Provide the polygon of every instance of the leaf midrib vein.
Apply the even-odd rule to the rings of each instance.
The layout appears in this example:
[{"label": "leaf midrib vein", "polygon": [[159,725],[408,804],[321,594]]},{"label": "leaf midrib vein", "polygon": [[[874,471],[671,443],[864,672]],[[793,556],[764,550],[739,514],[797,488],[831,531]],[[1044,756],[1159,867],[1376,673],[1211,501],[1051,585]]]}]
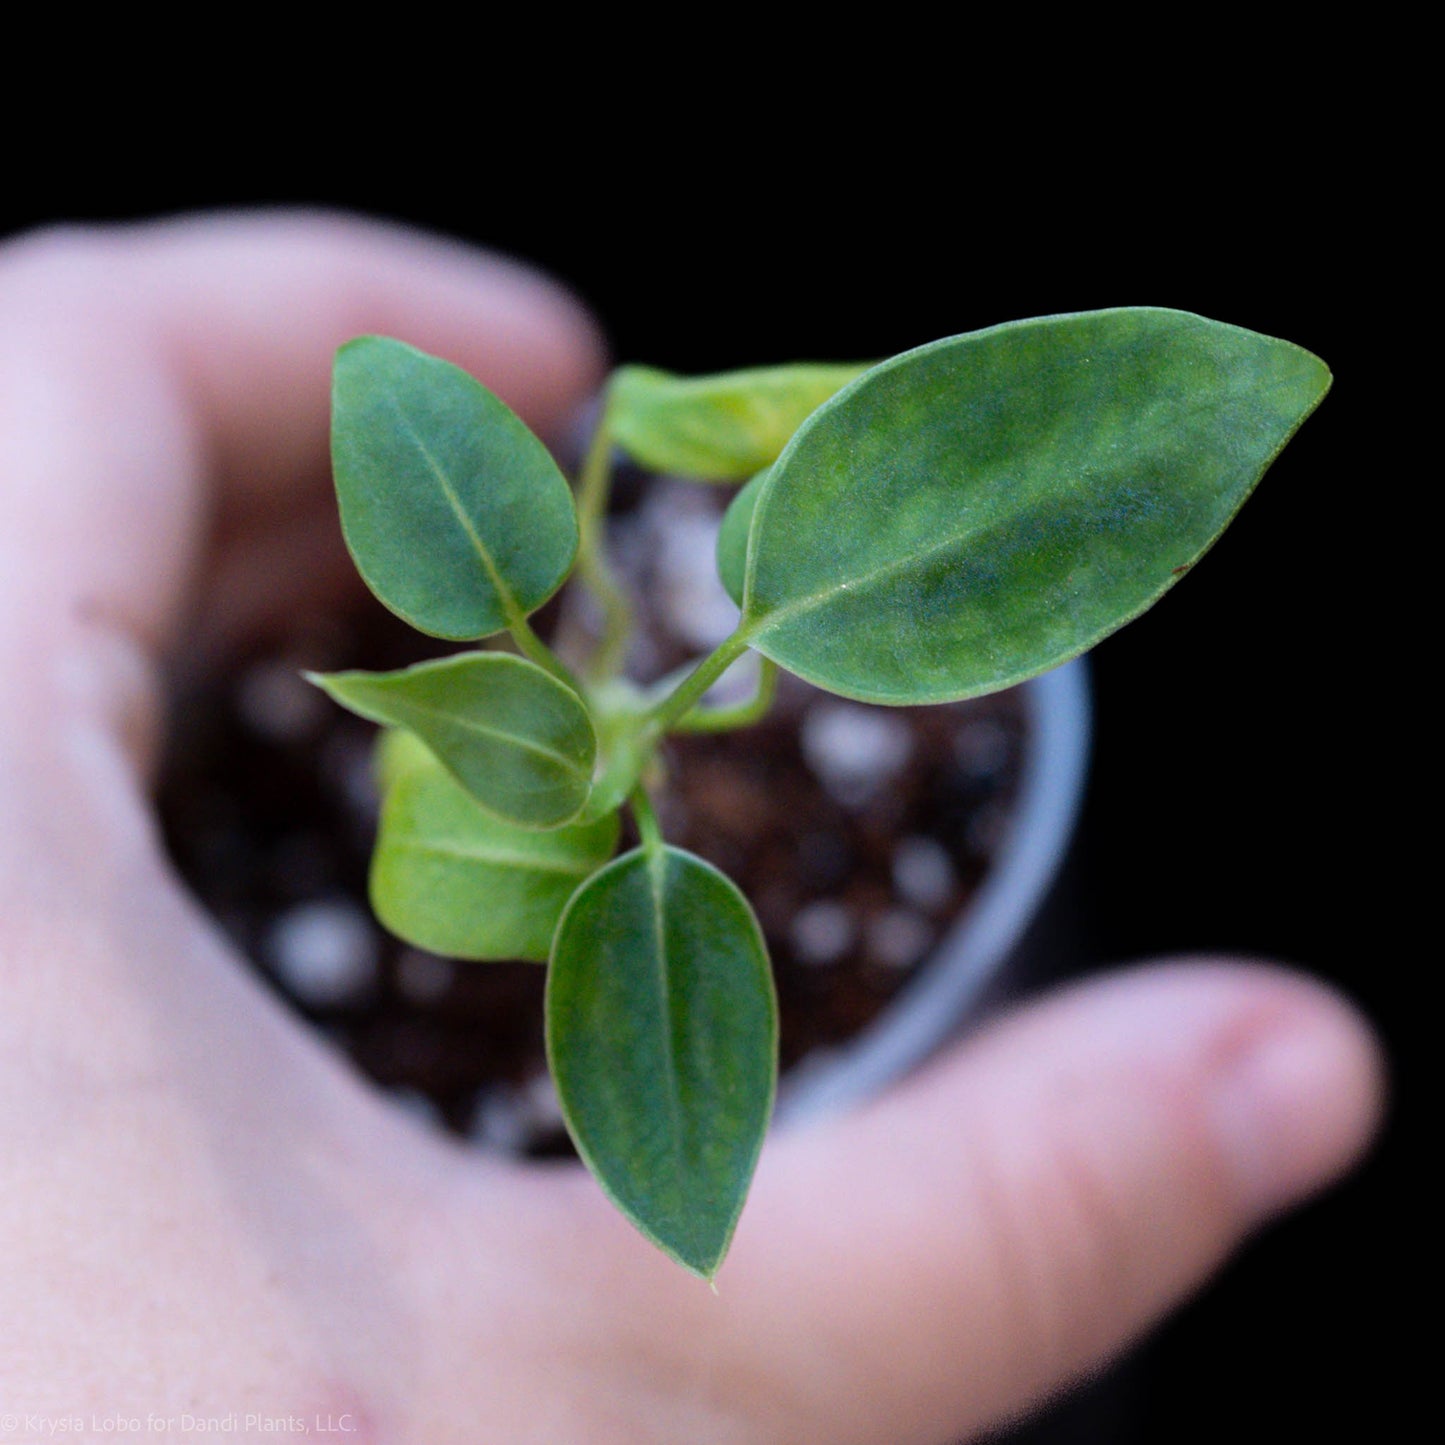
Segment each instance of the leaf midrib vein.
[{"label": "leaf midrib vein", "polygon": [[1002,519],[992,517],[964,528],[919,551],[910,552],[907,556],[885,562],[865,573],[845,579],[819,591],[794,600],[764,614],[757,622],[758,633],[764,633],[821,606],[842,593],[866,588],[920,565],[997,526]]},{"label": "leaf midrib vein", "polygon": [[595,871],[596,865],[590,861],[571,863],[560,860],[550,860],[504,850],[470,847],[449,842],[420,839],[409,839],[396,842],[395,846],[404,851],[445,858],[488,863],[525,870],[586,877]]},{"label": "leaf midrib vein", "polygon": [[535,738],[511,733],[495,726],[437,707],[425,705],[408,699],[405,703],[407,711],[422,717],[439,719],[448,726],[475,733],[516,747],[553,761],[568,773],[580,777],[588,777],[586,770],[568,757]]},{"label": "leaf midrib vein", "polygon": [[392,401],[401,426],[410,437],[431,471],[459,524],[478,556],[500,600],[510,626],[522,616],[521,610],[509,587],[505,583],[495,561],[481,536],[476,530],[450,483],[444,470],[395,397]]},{"label": "leaf midrib vein", "polygon": [[653,903],[653,922],[657,979],[663,1015],[663,1054],[674,1157],[680,1167],[683,1156],[683,1136],[677,1062],[673,1036],[673,1002],[664,928],[664,902],[667,862],[666,851],[660,850],[646,857],[645,861]]}]

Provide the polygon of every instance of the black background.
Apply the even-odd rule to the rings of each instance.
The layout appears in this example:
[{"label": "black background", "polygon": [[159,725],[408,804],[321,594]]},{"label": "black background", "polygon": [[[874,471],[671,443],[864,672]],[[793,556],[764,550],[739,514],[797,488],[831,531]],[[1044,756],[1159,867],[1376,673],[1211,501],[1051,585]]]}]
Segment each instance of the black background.
[{"label": "black background", "polygon": [[1360,1176],[1248,1247],[1217,1283],[1144,1347],[1128,1379],[1132,1423],[1110,1426],[1109,1441],[1393,1439],[1393,1415],[1411,1391],[1398,1312],[1424,1270],[1403,1219],[1417,1075],[1403,1045],[1405,1003],[1422,951],[1404,940],[1407,897],[1397,812],[1425,813],[1424,786],[1411,728],[1415,682],[1388,670],[1383,653],[1398,630],[1398,547],[1420,479],[1401,455],[1395,323],[1419,282],[1404,267],[1405,216],[1371,149],[1283,111],[1259,113],[1256,127],[1161,144],[1157,115],[1112,130],[1056,128],[1049,144],[1020,138],[1006,110],[921,146],[910,112],[879,122],[822,115],[765,140],[738,133],[713,96],[633,96],[624,114],[591,113],[552,143],[537,129],[551,97],[484,115],[453,105],[440,143],[425,113],[399,134],[381,102],[372,118],[290,128],[284,116],[186,139],[183,122],[141,134],[103,124],[29,186],[13,184],[0,204],[0,233],[52,220],[120,219],[198,207],[315,204],[359,209],[422,223],[538,261],[571,283],[601,314],[619,357],[685,370],[789,360],[870,357],[1013,317],[1120,304],[1174,305],[1297,341],[1331,364],[1336,386],[1209,557],[1155,610],[1095,651],[1096,755],[1078,855],[1086,953],[1097,964],[1190,950],[1225,949],[1295,961],[1352,994],[1381,1027],[1394,1051],[1395,1099],[1388,1140]]}]

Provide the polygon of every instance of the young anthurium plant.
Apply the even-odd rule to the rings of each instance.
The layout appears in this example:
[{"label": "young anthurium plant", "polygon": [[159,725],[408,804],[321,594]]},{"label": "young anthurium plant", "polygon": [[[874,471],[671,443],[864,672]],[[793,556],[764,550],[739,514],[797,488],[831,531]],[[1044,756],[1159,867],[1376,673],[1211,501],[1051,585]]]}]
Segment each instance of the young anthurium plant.
[{"label": "young anthurium plant", "polygon": [[[1148,607],[1202,556],[1331,383],[1323,363],[1294,345],[1175,310],[1131,308],[1027,320],[934,342],[873,366],[791,366],[691,379],[633,366],[615,372],[575,491],[541,443],[501,401],[460,369],[395,340],[363,336],[340,349],[334,377],[333,460],[343,531],[359,570],[380,601],[427,635],[490,645],[392,673],[345,672],[314,678],[340,703],[385,726],[378,767],[384,798],[371,884],[380,920],[413,944],[462,959],[528,959],[547,965],[546,1040],[552,1073],[575,1146],[608,1195],[640,1231],[687,1268],[711,1280],[729,1248],[768,1125],[777,1079],[777,1012],[765,942],[748,901],[717,868],[663,839],[651,799],[664,781],[656,752],[669,733],[740,728],[767,712],[778,666],[845,698],[896,705],[954,701],[1010,686],[1069,660]],[[657,471],[741,487],[726,512],[717,549],[721,579],[740,610],[735,632],[687,672],[646,688],[623,677],[632,609],[604,548],[611,466],[618,451]],[[588,656],[563,659],[528,620],[575,573],[604,618]],[[762,656],[755,695],[731,706],[709,701],[711,686],[749,648]],[[622,808],[629,809],[640,845],[616,857]]]}]

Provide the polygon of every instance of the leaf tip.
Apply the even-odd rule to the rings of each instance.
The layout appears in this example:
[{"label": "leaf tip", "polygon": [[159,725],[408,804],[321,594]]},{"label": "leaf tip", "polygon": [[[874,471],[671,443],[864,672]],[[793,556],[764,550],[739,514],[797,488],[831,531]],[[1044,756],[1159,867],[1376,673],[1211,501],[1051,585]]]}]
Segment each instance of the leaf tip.
[{"label": "leaf tip", "polygon": [[665,1241],[649,1229],[641,1228],[640,1232],[663,1253],[687,1272],[706,1285],[715,1297],[719,1295],[716,1279],[727,1256],[731,1241],[731,1234],[722,1244],[720,1249],[705,1255],[700,1252],[690,1256],[679,1247]]}]

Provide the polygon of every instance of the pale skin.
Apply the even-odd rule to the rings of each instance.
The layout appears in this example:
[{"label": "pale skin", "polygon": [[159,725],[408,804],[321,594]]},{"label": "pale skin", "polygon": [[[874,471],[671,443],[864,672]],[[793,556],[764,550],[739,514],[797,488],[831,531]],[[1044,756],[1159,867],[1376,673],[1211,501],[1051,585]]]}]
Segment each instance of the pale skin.
[{"label": "pale skin", "polygon": [[42,234],[0,248],[0,1075],[0,1443],[7,1413],[305,1417],[349,1422],[337,1440],[404,1445],[651,1442],[948,1442],[1013,1416],[1121,1350],[1203,1281],[1249,1231],[1337,1178],[1367,1145],[1380,1111],[1381,1064],[1369,1032],[1344,1002],[1304,977],[1271,967],[1213,960],[1129,970],[1013,1013],[868,1110],[771,1141],[715,1294],[641,1241],[578,1168],[504,1165],[442,1138],[401,1113],[269,999],[173,875],[158,846],[147,791],[163,716],[162,666],[216,661],[270,610],[315,605],[349,586],[326,470],[328,374],[333,348],[361,331],[394,334],[468,367],[545,434],[600,380],[604,357],[595,329],[569,298],[521,267],[400,231],[332,218],[214,218],[111,232]]}]

